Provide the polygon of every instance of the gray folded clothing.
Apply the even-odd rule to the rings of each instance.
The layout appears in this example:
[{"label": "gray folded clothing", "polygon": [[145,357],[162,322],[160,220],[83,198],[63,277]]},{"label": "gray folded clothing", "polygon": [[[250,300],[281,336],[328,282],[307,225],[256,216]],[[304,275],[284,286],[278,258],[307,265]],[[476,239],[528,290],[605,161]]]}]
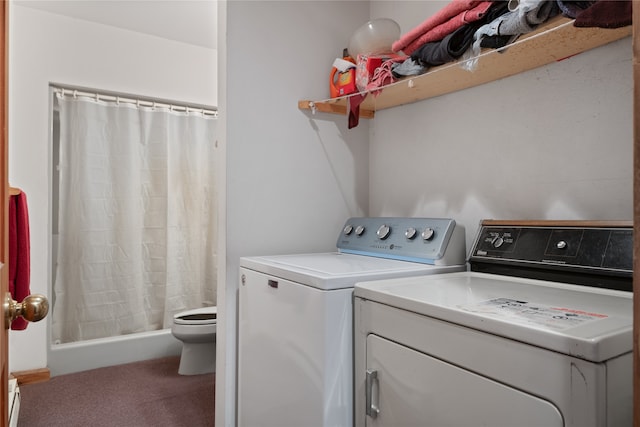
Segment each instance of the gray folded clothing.
[{"label": "gray folded clothing", "polygon": [[557,2],[544,0],[530,0],[525,3],[521,2],[517,9],[511,12],[505,14],[478,29],[473,38],[477,41],[486,36],[495,36],[518,35],[527,33],[532,31],[540,24],[546,21],[550,18],[558,14],[559,10]]},{"label": "gray folded clothing", "polygon": [[419,75],[426,72],[427,68],[422,65],[418,62],[409,57],[404,62],[398,63],[394,63],[392,66],[392,74],[397,78]]}]

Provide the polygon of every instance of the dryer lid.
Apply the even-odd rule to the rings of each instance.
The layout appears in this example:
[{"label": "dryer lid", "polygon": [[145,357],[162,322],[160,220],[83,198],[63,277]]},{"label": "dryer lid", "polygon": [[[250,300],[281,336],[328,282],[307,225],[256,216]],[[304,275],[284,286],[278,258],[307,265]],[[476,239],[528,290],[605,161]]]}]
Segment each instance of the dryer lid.
[{"label": "dryer lid", "polygon": [[633,295],[629,292],[474,272],[462,272],[409,278],[402,278],[360,283],[355,286],[354,296],[481,331],[508,338],[594,362],[601,362],[632,351],[633,309]]}]

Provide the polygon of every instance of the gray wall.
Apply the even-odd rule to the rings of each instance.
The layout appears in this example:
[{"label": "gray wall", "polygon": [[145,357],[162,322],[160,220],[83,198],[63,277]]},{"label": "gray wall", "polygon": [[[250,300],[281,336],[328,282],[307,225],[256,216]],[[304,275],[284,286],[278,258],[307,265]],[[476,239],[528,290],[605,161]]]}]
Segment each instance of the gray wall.
[{"label": "gray wall", "polygon": [[[513,219],[633,219],[632,172],[633,91],[631,37],[510,78],[406,106],[378,112],[371,123],[370,146],[370,215],[427,216],[452,217],[466,226],[468,247],[475,234],[479,220],[486,218]],[[372,16],[388,16],[400,22],[403,34],[419,23],[418,16],[430,16],[447,2],[398,2],[392,9],[386,2],[372,2]]]},{"label": "gray wall", "polygon": [[225,125],[223,132],[227,151],[226,196],[226,289],[218,289],[219,312],[218,347],[223,341],[226,351],[218,351],[216,406],[217,424],[223,425],[234,426],[235,384],[236,312],[239,260],[240,256],[334,251],[337,233],[348,216],[367,215],[369,200],[369,173],[368,122],[352,131],[347,130],[346,117],[320,114],[315,116],[297,109],[297,101],[306,97],[313,99],[329,97],[328,81],[332,64],[346,46],[352,30],[368,20],[369,3],[357,1],[233,1],[221,6],[227,10],[218,14],[227,24],[219,40],[220,60],[220,107]]}]

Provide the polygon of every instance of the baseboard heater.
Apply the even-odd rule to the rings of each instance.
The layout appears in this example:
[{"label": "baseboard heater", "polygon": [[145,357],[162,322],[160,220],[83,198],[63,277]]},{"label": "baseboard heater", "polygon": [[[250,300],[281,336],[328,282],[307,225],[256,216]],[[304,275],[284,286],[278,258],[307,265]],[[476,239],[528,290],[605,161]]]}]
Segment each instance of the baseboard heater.
[{"label": "baseboard heater", "polygon": [[12,378],[9,381],[8,391],[9,390],[8,396],[9,404],[9,427],[17,427],[18,423],[19,414],[20,406],[20,392],[18,382],[16,378]]}]

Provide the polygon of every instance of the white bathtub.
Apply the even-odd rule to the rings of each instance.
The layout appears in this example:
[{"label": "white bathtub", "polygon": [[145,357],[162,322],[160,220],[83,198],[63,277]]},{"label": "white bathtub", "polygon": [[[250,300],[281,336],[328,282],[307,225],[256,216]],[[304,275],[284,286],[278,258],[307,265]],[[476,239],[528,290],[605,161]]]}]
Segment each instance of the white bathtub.
[{"label": "white bathtub", "polygon": [[51,376],[55,376],[97,368],[163,357],[181,355],[182,343],[173,336],[170,329],[163,330],[140,333],[114,337],[61,344],[51,344],[48,353],[48,366],[50,370]]},{"label": "white bathtub", "polygon": [[[170,328],[157,331],[153,331],[63,344],[56,344],[50,343],[47,356],[47,363],[51,376],[55,376],[97,368],[176,355],[180,355],[182,348],[182,343],[173,336]],[[57,259],[58,234],[52,234],[52,246],[53,260]],[[52,277],[56,277],[55,262],[52,262]],[[51,330],[51,315],[47,319],[49,331]],[[48,295],[54,295],[51,288]],[[51,304],[55,303],[52,297]]]}]

